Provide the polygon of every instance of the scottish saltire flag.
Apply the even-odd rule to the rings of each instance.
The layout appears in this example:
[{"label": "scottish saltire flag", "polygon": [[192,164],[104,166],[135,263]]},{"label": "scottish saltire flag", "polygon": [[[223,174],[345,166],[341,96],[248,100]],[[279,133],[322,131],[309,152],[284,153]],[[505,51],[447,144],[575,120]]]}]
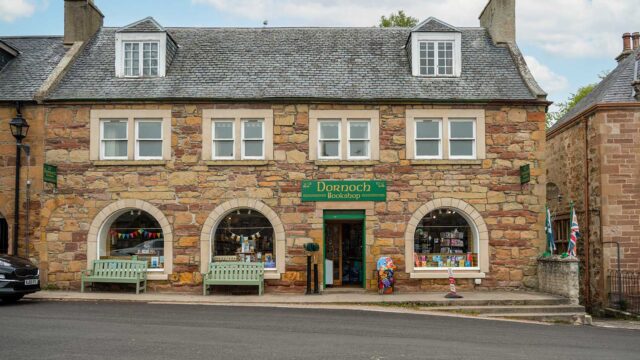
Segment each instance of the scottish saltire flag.
[{"label": "scottish saltire flag", "polygon": [[553,254],[556,249],[556,247],[553,233],[553,229],[551,219],[551,215],[549,207],[547,205],[546,210],[546,219],[545,228],[547,240],[547,250],[549,254]]},{"label": "scottish saltire flag", "polygon": [[569,256],[576,256],[577,243],[577,239],[580,235],[576,212],[572,203],[571,210],[571,227],[569,243],[567,252]]}]

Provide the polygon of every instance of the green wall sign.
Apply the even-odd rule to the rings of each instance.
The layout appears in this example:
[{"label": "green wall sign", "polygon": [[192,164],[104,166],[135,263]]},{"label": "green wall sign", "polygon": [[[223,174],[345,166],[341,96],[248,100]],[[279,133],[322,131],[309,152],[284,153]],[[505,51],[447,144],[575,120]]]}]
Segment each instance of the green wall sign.
[{"label": "green wall sign", "polygon": [[321,201],[386,201],[386,181],[382,180],[348,180],[344,181],[322,180],[302,180],[302,202]]},{"label": "green wall sign", "polygon": [[54,184],[57,188],[57,166],[54,165],[44,164],[43,169],[43,181],[47,183],[50,183]]},{"label": "green wall sign", "polygon": [[530,166],[531,165],[528,164],[520,166],[520,180],[521,184],[529,183],[530,181]]}]

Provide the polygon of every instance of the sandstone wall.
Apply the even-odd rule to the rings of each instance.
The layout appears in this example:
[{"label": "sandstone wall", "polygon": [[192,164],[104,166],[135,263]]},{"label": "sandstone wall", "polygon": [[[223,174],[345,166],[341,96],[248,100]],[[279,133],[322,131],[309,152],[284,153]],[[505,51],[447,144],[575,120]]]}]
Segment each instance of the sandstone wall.
[{"label": "sandstone wall", "polygon": [[[18,251],[22,257],[26,254],[25,247],[26,227],[26,198],[27,188],[26,183],[27,179],[31,179],[30,205],[29,248],[29,257],[37,261],[45,260],[40,252],[40,196],[43,186],[42,177],[44,157],[44,108],[40,106],[22,106],[22,114],[30,126],[29,132],[22,143],[31,145],[31,152],[30,163],[27,163],[27,159],[24,151],[22,151],[22,159],[20,197],[20,223]],[[9,247],[12,252],[14,218],[15,190],[16,141],[11,133],[9,123],[16,115],[15,104],[0,104],[0,216],[6,218],[9,226]]]},{"label": "sandstone wall", "polygon": [[[175,291],[197,291],[201,259],[199,241],[203,225],[211,211],[220,204],[235,198],[259,199],[276,212],[284,225],[286,236],[286,273],[278,280],[268,280],[267,291],[301,291],[305,277],[303,244],[312,240],[322,245],[322,223],[316,203],[302,203],[300,199],[300,183],[302,179],[385,179],[388,183],[387,202],[376,203],[367,213],[367,227],[374,237],[368,240],[367,267],[368,287],[374,287],[373,264],[379,255],[391,255],[398,266],[398,289],[404,291],[430,290],[446,286],[447,281],[410,279],[404,271],[404,230],[414,211],[429,200],[444,197],[461,199],[474,206],[482,215],[490,231],[490,270],[482,284],[485,288],[536,286],[536,259],[544,244],[544,224],[545,174],[544,165],[545,121],[544,106],[514,107],[494,105],[485,107],[487,160],[474,162],[412,163],[405,155],[405,110],[414,106],[394,105],[266,104],[215,104],[216,108],[271,108],[274,112],[274,160],[265,165],[225,166],[211,165],[201,159],[202,109],[214,107],[210,104],[147,104],[143,105],[71,105],[49,106],[46,112],[46,160],[59,166],[60,184],[58,193],[43,195],[42,225],[46,230],[47,255],[50,261],[48,280],[62,288],[79,288],[80,270],[86,267],[88,229],[96,214],[109,204],[121,199],[137,199],[147,201],[161,210],[170,222],[174,235],[173,251],[174,269],[168,281],[152,281],[151,286],[159,289],[171,288]],[[89,113],[92,108],[172,109],[172,159],[161,165],[131,166],[102,166],[89,160]],[[309,113],[310,109],[372,109],[380,111],[380,160],[359,165],[340,163],[321,165],[308,160]],[[519,180],[519,165],[531,163],[531,184],[521,187]],[[462,288],[473,286],[471,280],[461,281]]]}]

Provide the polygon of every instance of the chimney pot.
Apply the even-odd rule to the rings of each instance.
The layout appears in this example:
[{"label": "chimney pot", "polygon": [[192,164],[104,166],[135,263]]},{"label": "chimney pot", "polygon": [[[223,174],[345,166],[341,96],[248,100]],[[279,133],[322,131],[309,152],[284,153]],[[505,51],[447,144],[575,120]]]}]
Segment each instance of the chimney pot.
[{"label": "chimney pot", "polygon": [[632,36],[631,33],[625,33],[622,35],[623,41],[623,51],[630,51],[632,48],[631,40]]},{"label": "chimney pot", "polygon": [[634,32],[632,35],[633,50],[635,50],[639,48],[640,46],[640,32]]}]

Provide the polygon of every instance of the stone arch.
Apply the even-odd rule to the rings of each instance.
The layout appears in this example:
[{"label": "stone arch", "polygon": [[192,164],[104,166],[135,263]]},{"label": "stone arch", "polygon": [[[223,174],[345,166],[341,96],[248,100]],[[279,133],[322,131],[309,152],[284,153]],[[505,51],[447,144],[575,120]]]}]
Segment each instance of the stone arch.
[{"label": "stone arch", "polygon": [[224,217],[233,211],[240,209],[251,209],[259,212],[267,218],[273,227],[274,231],[275,247],[276,274],[269,272],[265,273],[265,278],[275,278],[279,279],[281,274],[285,272],[285,250],[286,246],[284,226],[276,213],[269,207],[261,201],[256,199],[242,198],[227,201],[218,206],[210,213],[203,226],[200,239],[201,251],[201,271],[206,273],[211,253],[211,243],[214,231]]},{"label": "stone arch", "polygon": [[155,206],[145,201],[132,199],[126,199],[117,201],[104,207],[95,217],[90,226],[87,238],[87,268],[90,268],[93,260],[97,259],[100,238],[106,238],[107,224],[125,212],[131,210],[141,210],[146,212],[156,219],[162,229],[164,238],[164,251],[165,261],[163,274],[156,274],[150,273],[147,279],[154,280],[166,280],[172,272],[173,258],[173,232],[170,224],[165,215]]},{"label": "stone arch", "polygon": [[405,256],[406,272],[413,273],[414,234],[420,221],[425,216],[432,211],[442,208],[454,209],[467,220],[474,232],[474,236],[478,239],[479,247],[479,253],[478,257],[479,261],[480,272],[485,273],[489,271],[489,235],[487,226],[481,215],[473,206],[462,200],[450,198],[439,198],[431,201],[423,205],[415,211],[408,223],[405,233]]},{"label": "stone arch", "polygon": [[9,208],[13,205],[13,202],[9,201],[0,193],[0,218],[4,218],[7,223],[7,236],[8,246],[7,250],[9,254],[13,254],[13,216],[8,215],[13,215],[13,211]]}]

